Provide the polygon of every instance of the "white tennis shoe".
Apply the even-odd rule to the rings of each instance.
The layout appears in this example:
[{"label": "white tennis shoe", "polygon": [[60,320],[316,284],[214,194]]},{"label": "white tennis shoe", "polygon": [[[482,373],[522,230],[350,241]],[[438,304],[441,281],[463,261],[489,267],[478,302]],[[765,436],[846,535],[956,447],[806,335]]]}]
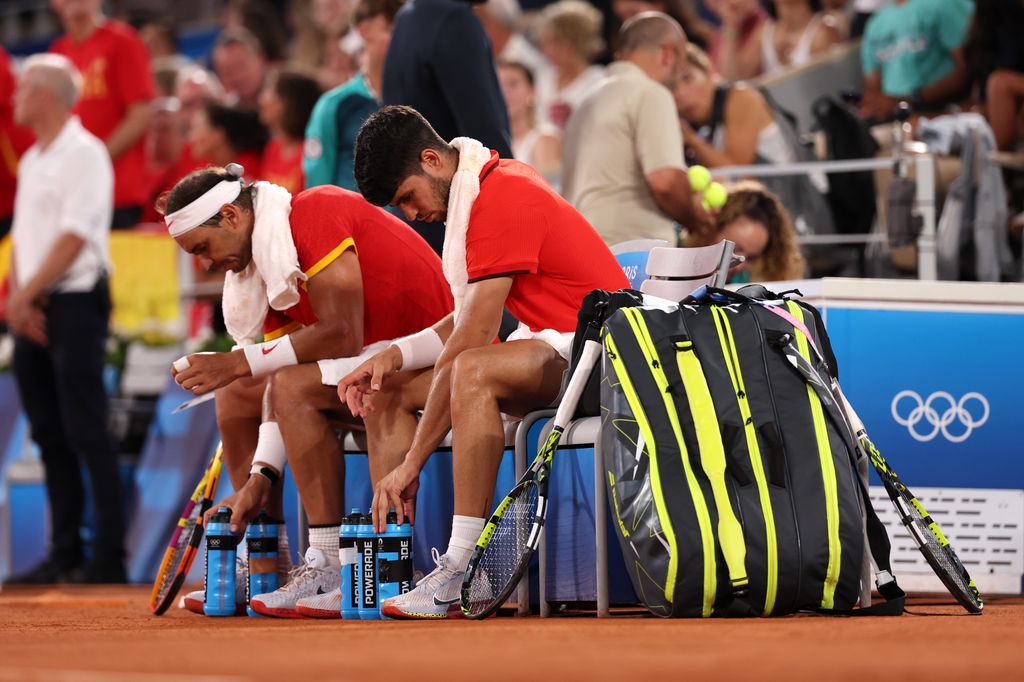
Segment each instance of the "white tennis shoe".
[{"label": "white tennis shoe", "polygon": [[299,599],[296,603],[296,611],[302,616],[310,618],[327,619],[337,619],[341,617],[340,611],[341,603],[341,599],[340,588],[328,593]]},{"label": "white tennis shoe", "polygon": [[399,619],[442,619],[463,617],[460,602],[464,570],[459,569],[447,554],[441,556],[435,547],[431,552],[436,565],[436,569],[421,579],[412,591],[384,601],[381,607],[381,613],[384,617]]},{"label": "white tennis shoe", "polygon": [[[340,565],[331,562],[323,551],[310,547],[306,552],[303,564],[292,570],[287,583],[273,593],[252,596],[249,603],[254,612],[264,616],[288,618],[300,618],[304,616],[297,609],[298,600],[331,594],[340,590]],[[340,592],[339,594],[339,617],[340,615]]]}]

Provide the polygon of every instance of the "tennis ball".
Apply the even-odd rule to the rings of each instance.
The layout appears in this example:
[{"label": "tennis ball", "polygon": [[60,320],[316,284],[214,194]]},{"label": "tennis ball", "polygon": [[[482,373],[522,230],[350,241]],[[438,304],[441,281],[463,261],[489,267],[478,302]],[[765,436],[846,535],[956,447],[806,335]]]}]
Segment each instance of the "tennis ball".
[{"label": "tennis ball", "polygon": [[715,209],[719,209],[723,207],[727,201],[728,195],[726,188],[721,184],[717,182],[712,182],[704,192],[703,202],[706,208]]},{"label": "tennis ball", "polygon": [[707,168],[696,164],[688,169],[688,176],[691,187],[694,192],[703,193],[708,187],[711,182],[711,175]]}]

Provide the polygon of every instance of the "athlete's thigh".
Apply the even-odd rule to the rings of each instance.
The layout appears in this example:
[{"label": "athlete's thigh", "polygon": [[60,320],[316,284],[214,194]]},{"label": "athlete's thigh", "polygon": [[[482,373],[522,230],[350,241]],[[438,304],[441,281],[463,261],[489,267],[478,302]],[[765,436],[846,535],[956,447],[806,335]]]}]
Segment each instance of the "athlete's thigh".
[{"label": "athlete's thigh", "polygon": [[[501,411],[519,417],[533,410],[549,406],[558,397],[567,363],[549,344],[535,340],[518,340],[483,347],[469,351],[472,355],[466,358],[470,376],[465,378],[472,382],[480,382],[497,398]],[[460,385],[459,390],[466,390],[468,386]]]},{"label": "athlete's thigh", "polygon": [[218,417],[261,417],[263,398],[267,384],[267,377],[246,377],[237,380],[215,392],[215,400]]}]

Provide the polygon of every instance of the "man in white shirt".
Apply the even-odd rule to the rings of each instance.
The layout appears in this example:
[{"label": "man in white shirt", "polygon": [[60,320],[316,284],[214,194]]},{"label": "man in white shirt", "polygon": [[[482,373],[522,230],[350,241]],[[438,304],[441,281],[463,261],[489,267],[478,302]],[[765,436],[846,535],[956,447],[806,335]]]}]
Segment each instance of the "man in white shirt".
[{"label": "man in white shirt", "polygon": [[676,242],[675,222],[692,231],[711,230],[711,217],[695,203],[685,168],[682,139],[675,103],[669,88],[678,79],[684,59],[687,39],[678,22],[661,12],[642,12],[625,23],[620,31],[618,60],[608,67],[605,78],[582,102],[568,124],[563,143],[563,195],[579,210],[609,245],[640,238],[662,239],[674,246]]},{"label": "man in white shirt", "polygon": [[[107,431],[107,400],[102,381],[110,302],[107,282],[109,229],[113,208],[113,167],[103,142],[85,130],[71,111],[81,91],[81,77],[68,58],[51,53],[28,58],[15,93],[15,121],[32,129],[37,140],[20,161],[12,231],[13,251],[10,295],[7,308],[8,325],[15,335],[14,370],[33,439],[39,446],[46,475],[52,530],[50,554],[42,564],[10,582],[49,583],[64,580],[87,582],[125,582],[123,539],[124,523],[118,470]],[[85,496],[81,472],[84,463],[96,512],[92,560],[83,567],[83,549],[80,531]]]}]

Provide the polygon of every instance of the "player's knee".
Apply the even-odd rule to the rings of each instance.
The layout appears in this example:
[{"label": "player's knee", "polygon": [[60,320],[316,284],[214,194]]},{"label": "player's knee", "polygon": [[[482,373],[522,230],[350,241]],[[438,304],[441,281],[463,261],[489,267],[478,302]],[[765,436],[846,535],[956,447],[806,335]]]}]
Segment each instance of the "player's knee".
[{"label": "player's knee", "polygon": [[266,398],[275,415],[286,414],[303,404],[307,396],[308,387],[306,386],[303,374],[298,366],[292,366],[279,369],[268,378]]},{"label": "player's knee", "polygon": [[457,356],[452,365],[451,383],[452,397],[472,395],[487,391],[490,387],[490,380],[488,354],[486,348],[475,348],[463,352]]}]

